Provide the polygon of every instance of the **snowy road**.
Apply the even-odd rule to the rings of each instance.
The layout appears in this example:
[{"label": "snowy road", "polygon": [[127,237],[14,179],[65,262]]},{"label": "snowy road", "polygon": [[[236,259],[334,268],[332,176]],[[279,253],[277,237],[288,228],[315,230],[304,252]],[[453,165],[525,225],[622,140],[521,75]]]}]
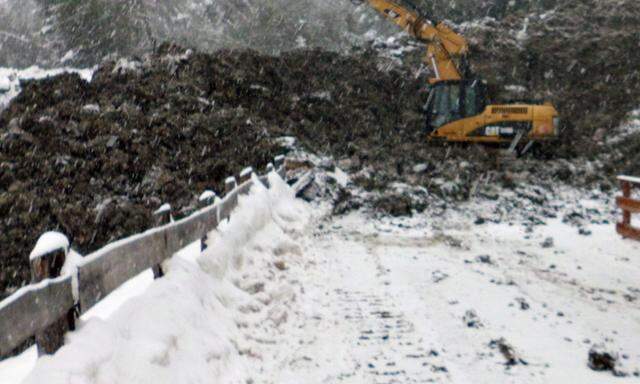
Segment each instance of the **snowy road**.
[{"label": "snowy road", "polygon": [[[254,363],[258,383],[416,383],[439,382],[466,383],[579,383],[636,382],[640,363],[640,308],[638,304],[640,265],[638,245],[618,238],[610,226],[593,226],[591,236],[581,236],[575,228],[556,222],[528,235],[522,228],[505,225],[475,226],[452,222],[444,231],[435,231],[419,219],[390,223],[374,222],[358,215],[353,215],[333,222],[323,223],[316,232],[303,262],[290,273],[298,276],[303,308],[295,314],[286,328],[267,332],[274,341]],[[595,344],[619,355],[620,371],[627,375],[626,379],[590,370],[587,365],[588,352]],[[540,245],[550,236],[554,236],[554,245],[545,249]]]}]

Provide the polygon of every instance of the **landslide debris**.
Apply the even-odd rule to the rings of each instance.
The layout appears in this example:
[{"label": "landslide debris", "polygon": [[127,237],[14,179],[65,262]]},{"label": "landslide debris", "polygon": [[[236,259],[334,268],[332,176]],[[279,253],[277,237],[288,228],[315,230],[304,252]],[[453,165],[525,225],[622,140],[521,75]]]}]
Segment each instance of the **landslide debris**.
[{"label": "landslide debris", "polygon": [[[75,248],[85,254],[115,239],[150,228],[150,213],[165,201],[172,204],[177,215],[187,214],[195,205],[195,199],[204,189],[222,190],[222,179],[248,165],[263,167],[287,142],[274,139],[292,135],[305,150],[329,156],[350,171],[356,184],[372,194],[377,211],[404,216],[428,207],[442,213],[457,202],[478,198],[501,202],[495,211],[483,216],[492,221],[500,220],[511,211],[533,206],[537,213],[530,218],[532,225],[542,223],[541,218],[557,216],[560,208],[549,205],[561,185],[583,186],[606,192],[614,186],[612,177],[631,162],[624,153],[603,148],[603,156],[593,156],[590,147],[577,145],[571,153],[556,150],[555,146],[540,150],[538,156],[519,161],[501,161],[492,149],[475,145],[450,145],[425,142],[423,113],[425,75],[378,50],[366,49],[349,56],[318,50],[297,50],[273,57],[246,50],[225,50],[207,54],[164,43],[157,51],[139,58],[111,60],[99,66],[90,84],[69,73],[45,80],[23,82],[22,92],[0,115],[0,240],[4,246],[0,259],[0,297],[28,282],[27,255],[41,232],[57,229],[69,235]],[[364,204],[345,191],[336,210],[344,212]],[[583,211],[585,220],[599,220],[599,216]]]},{"label": "landslide debris", "polygon": [[380,70],[376,53],[368,51],[352,57],[317,50],[295,51],[276,58],[249,51],[221,51],[208,55],[165,43],[157,51],[142,58],[106,62],[99,67],[90,84],[71,74],[22,83],[22,91],[0,115],[0,241],[3,245],[0,257],[0,297],[6,296],[29,280],[28,255],[40,234],[47,230],[59,230],[69,236],[74,247],[84,255],[113,240],[148,229],[152,224],[151,212],[165,202],[172,204],[175,214],[184,215],[195,207],[196,197],[205,189],[221,191],[223,179],[250,164],[261,169],[282,149],[275,138],[294,135],[308,147],[336,154],[357,154],[361,158],[391,158],[395,152],[388,149],[398,143],[417,143],[420,136],[420,81],[395,70]]}]

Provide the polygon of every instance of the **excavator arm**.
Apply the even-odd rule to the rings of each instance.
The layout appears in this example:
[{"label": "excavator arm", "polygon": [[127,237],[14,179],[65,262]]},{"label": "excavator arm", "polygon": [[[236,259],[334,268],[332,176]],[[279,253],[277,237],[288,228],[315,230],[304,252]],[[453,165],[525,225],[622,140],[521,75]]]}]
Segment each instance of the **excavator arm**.
[{"label": "excavator arm", "polygon": [[453,142],[511,143],[509,153],[514,152],[522,140],[529,142],[521,153],[526,152],[533,141],[550,140],[557,138],[559,126],[558,111],[549,103],[541,105],[535,103],[491,104],[483,81],[470,73],[467,58],[469,47],[466,40],[443,23],[434,24],[409,0],[351,0],[358,3],[367,3],[385,17],[392,21],[416,39],[426,44],[427,48],[426,63],[434,68],[435,77],[429,79],[429,97],[425,106],[426,128],[430,139],[443,139]]},{"label": "excavator arm", "polygon": [[428,81],[433,84],[441,81],[460,80],[465,77],[467,70],[466,56],[468,52],[468,43],[464,38],[456,33],[442,22],[434,26],[431,21],[427,20],[409,0],[363,0],[381,14],[392,21],[418,40],[427,44],[426,62],[433,67],[436,76]]}]

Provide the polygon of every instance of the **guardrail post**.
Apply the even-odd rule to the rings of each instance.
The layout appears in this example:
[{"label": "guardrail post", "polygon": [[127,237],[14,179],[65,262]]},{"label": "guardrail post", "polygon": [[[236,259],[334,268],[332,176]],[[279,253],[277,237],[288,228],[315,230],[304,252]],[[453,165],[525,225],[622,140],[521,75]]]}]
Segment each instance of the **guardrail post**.
[{"label": "guardrail post", "polygon": [[[238,184],[235,177],[231,176],[225,180],[225,197],[229,196],[229,195],[233,190],[237,188]],[[231,199],[227,200],[225,204],[230,204],[232,208],[237,206],[238,198],[236,193]],[[228,219],[230,220],[230,216]]]},{"label": "guardrail post", "polygon": [[[69,242],[66,236],[57,232],[47,232],[40,237],[30,255],[31,281],[34,284],[47,279],[60,277],[69,249]],[[49,326],[41,331],[36,333],[35,338],[39,356],[47,354],[54,354],[64,343],[64,336],[67,331],[75,329],[75,314],[72,307],[64,318],[59,319]]]},{"label": "guardrail post", "polygon": [[239,176],[239,180],[240,184],[241,184],[247,181],[251,178],[251,174],[253,173],[253,169],[252,167],[248,167],[244,169],[241,172]]},{"label": "guardrail post", "polygon": [[[159,209],[154,212],[155,222],[156,227],[165,225],[171,222],[171,206],[168,204],[163,204]],[[156,279],[163,277],[164,273],[160,264],[156,264],[152,268],[155,280]]]},{"label": "guardrail post", "polygon": [[225,181],[225,194],[227,194],[231,192],[235,187],[236,189],[237,183],[235,177],[231,176],[233,177],[228,177]]},{"label": "guardrail post", "polygon": [[[625,180],[621,180],[621,186],[623,194],[623,197],[628,198],[632,197],[631,196],[631,184],[630,182]],[[623,210],[623,224],[626,226],[630,226],[631,222],[631,212],[627,210]]]},{"label": "guardrail post", "polygon": [[[199,198],[198,204],[200,209],[204,208],[210,205],[214,204],[216,196],[215,192],[208,190],[207,190],[203,192]],[[205,234],[201,239],[201,252],[205,250],[207,247],[206,240],[207,242],[207,235]]]}]

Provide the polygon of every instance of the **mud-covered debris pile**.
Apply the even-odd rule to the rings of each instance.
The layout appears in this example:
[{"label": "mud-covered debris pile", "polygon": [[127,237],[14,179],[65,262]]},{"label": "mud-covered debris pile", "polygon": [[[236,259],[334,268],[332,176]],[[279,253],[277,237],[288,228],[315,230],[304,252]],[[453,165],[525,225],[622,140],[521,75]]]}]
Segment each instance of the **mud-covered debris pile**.
[{"label": "mud-covered debris pile", "polygon": [[375,55],[369,52],[352,58],[319,51],[298,51],[274,58],[251,52],[223,51],[208,55],[165,44],[155,54],[136,60],[120,60],[102,64],[90,84],[71,74],[22,84],[23,91],[0,116],[0,241],[3,245],[0,257],[0,297],[27,282],[29,276],[27,257],[39,234],[47,230],[58,230],[70,236],[74,247],[84,254],[113,240],[151,227],[151,212],[162,203],[171,203],[178,214],[194,207],[196,196],[206,189],[221,190],[224,178],[248,165],[261,168],[281,150],[273,138],[293,134],[311,148],[347,156],[356,155],[365,158],[393,156],[393,151],[383,151],[399,143],[417,143],[421,118],[418,92],[421,82],[394,71],[379,70]]}]

